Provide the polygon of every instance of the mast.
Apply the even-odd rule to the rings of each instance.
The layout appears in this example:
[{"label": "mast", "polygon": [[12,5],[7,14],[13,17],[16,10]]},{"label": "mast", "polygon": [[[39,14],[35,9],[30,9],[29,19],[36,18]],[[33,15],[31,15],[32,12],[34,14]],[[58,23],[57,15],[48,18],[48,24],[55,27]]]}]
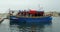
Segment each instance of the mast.
[{"label": "mast", "polygon": [[44,8],[39,5],[41,4],[38,5],[39,11],[45,11],[42,9]]}]

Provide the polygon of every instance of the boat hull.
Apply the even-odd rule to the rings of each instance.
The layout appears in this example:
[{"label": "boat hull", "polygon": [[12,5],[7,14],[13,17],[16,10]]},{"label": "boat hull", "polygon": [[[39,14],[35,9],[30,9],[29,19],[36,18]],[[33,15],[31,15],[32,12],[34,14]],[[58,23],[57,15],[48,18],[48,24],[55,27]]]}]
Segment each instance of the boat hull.
[{"label": "boat hull", "polygon": [[29,24],[34,23],[36,24],[41,23],[48,23],[52,21],[52,17],[50,16],[43,17],[33,18],[21,17],[17,18],[14,16],[10,16],[10,24],[15,24],[13,23],[18,24],[24,24],[29,23],[27,24],[31,23]]}]

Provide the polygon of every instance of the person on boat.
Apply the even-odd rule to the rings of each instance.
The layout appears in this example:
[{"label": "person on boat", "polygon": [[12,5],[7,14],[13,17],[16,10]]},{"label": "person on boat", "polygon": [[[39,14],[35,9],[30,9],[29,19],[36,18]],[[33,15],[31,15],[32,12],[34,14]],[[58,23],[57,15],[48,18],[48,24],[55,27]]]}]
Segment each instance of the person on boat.
[{"label": "person on boat", "polygon": [[9,11],[10,16],[13,16],[14,11]]}]

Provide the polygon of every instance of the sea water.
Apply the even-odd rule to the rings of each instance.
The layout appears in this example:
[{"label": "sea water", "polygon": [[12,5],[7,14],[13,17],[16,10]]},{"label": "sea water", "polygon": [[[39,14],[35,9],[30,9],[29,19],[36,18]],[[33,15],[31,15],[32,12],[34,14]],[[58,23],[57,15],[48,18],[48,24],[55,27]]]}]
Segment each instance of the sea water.
[{"label": "sea water", "polygon": [[0,25],[0,32],[60,32],[60,17],[52,17],[53,19],[52,18],[52,23],[44,24],[43,23],[37,26],[38,25],[33,25],[29,26],[24,24],[25,25],[12,25],[8,24],[11,22],[7,19],[5,19]]}]

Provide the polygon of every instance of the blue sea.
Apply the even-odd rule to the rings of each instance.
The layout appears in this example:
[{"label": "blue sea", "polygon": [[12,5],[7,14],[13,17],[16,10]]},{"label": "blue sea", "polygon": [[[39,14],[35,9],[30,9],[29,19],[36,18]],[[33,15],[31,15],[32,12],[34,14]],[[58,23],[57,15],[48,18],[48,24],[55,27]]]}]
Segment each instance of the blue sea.
[{"label": "blue sea", "polygon": [[12,25],[8,24],[10,23],[8,19],[5,19],[0,25],[0,32],[60,32],[60,17],[51,17],[53,18],[51,23],[43,24],[43,23],[38,25],[34,25],[28,26],[27,24],[27,27],[24,23],[24,25]]}]

